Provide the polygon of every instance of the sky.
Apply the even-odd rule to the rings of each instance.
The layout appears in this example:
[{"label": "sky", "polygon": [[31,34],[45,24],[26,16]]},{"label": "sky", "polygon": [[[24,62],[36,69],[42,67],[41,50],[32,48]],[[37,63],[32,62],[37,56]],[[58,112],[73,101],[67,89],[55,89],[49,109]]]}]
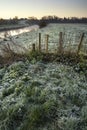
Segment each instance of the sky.
[{"label": "sky", "polygon": [[33,16],[39,18],[44,17],[42,16],[55,15],[59,17],[87,17],[87,0],[0,0],[0,18],[12,18],[16,16],[18,16],[20,18],[27,18]]}]

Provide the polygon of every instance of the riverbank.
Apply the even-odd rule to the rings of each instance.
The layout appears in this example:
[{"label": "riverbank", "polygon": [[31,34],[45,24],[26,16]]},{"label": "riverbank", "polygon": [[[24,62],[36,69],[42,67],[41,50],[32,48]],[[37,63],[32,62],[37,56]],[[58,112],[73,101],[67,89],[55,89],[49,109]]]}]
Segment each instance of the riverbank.
[{"label": "riverbank", "polygon": [[21,29],[26,27],[30,27],[30,25],[2,25],[4,26],[0,26],[0,32],[13,30]]}]

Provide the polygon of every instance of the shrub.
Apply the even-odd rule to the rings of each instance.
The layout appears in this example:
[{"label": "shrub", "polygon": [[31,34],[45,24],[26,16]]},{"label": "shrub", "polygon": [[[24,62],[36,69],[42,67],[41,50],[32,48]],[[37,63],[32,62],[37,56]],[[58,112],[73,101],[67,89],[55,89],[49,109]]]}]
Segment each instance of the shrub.
[{"label": "shrub", "polygon": [[32,63],[36,63],[37,61],[41,61],[43,58],[43,54],[41,52],[37,51],[30,51],[30,52],[25,54],[28,60],[32,62]]},{"label": "shrub", "polygon": [[44,21],[40,21],[39,26],[41,28],[48,26],[46,25],[48,24]]}]

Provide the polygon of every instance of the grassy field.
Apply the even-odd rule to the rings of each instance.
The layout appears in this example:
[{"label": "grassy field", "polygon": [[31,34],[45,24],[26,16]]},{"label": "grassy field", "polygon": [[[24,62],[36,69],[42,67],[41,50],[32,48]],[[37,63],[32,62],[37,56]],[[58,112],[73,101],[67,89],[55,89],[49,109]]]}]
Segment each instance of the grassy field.
[{"label": "grassy field", "polygon": [[44,55],[35,53],[35,54],[31,53],[31,55],[23,60],[18,61],[14,62],[9,65],[0,68],[0,130],[59,130],[78,130],[78,129],[82,130],[86,130],[87,128],[87,94],[87,62],[86,60],[75,63],[72,61],[66,58],[63,59],[63,55],[61,61],[55,61],[55,58],[48,62],[49,56],[51,60],[51,57],[48,55]]},{"label": "grassy field", "polygon": [[[81,54],[81,52],[78,56],[76,53],[72,53],[58,54],[48,53],[48,54],[35,51],[28,52],[25,46],[18,46],[22,44],[16,44],[10,39],[10,43],[15,44],[16,51],[15,53],[10,46],[10,44],[5,45],[3,44],[2,50],[4,55],[0,55],[0,130],[87,130],[87,57]],[[26,37],[26,34],[29,36],[33,33],[36,33],[33,31],[31,32],[22,34],[17,38],[24,36]],[[19,50],[24,50],[25,53],[17,53],[21,51]],[[42,29],[41,30],[41,31],[45,29],[46,28]]]},{"label": "grassy field", "polygon": [[[85,34],[83,44],[84,45],[82,49],[85,51],[87,51],[86,49],[87,47],[87,25],[85,24],[50,24],[46,27],[41,29],[39,29],[35,27],[35,30],[33,27],[32,31],[24,33],[23,33],[19,35],[14,36],[13,38],[17,44],[19,44],[27,48],[28,49],[32,47],[30,46],[34,43],[35,43],[37,47],[38,46],[39,38],[39,33],[41,33],[41,39],[42,49],[46,48],[45,47],[46,41],[46,34],[50,35],[49,36],[49,51],[55,51],[58,46],[59,42],[59,33],[62,32],[63,32],[63,45],[66,50],[68,46],[69,48],[70,46],[70,50],[74,50],[73,51],[77,49],[77,46],[79,43],[82,32],[83,33]],[[7,41],[3,41],[2,40],[2,44],[6,43],[8,41],[9,42],[8,38]]]}]

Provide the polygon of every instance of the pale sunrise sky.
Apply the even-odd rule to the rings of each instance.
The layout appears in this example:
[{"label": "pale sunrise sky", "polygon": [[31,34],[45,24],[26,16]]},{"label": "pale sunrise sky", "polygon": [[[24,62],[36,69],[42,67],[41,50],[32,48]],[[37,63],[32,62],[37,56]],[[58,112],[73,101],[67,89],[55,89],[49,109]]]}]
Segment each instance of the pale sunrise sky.
[{"label": "pale sunrise sky", "polygon": [[43,17],[41,16],[53,15],[57,15],[59,17],[74,17],[72,16],[79,17],[87,17],[87,0],[0,0],[0,18],[14,18],[12,17],[18,16],[20,18],[24,17],[28,18],[29,17],[34,16],[38,18]]}]

